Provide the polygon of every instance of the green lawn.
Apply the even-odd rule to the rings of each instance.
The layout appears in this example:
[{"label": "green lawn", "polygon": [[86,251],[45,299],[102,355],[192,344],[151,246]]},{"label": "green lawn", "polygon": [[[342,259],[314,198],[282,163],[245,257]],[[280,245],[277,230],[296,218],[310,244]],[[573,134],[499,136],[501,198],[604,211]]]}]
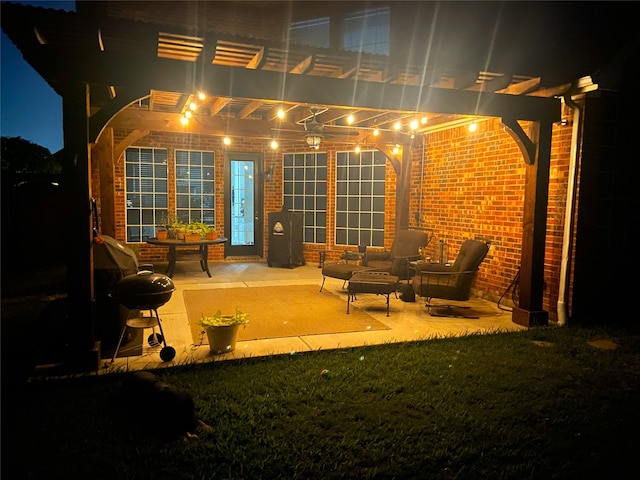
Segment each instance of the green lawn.
[{"label": "green lawn", "polygon": [[[3,389],[3,427],[2,458],[3,478],[126,479],[367,479],[555,479],[622,478],[635,469],[635,456],[640,450],[640,336],[625,331],[549,327],[518,332],[454,338],[175,367],[156,371],[164,380],[192,394],[201,418],[214,428],[191,441],[163,441],[118,420],[116,397],[124,374],[31,382],[10,398]],[[617,349],[597,348],[588,341],[611,340]],[[145,405],[129,404],[145,416]],[[163,422],[162,418],[148,418],[148,422]]]}]

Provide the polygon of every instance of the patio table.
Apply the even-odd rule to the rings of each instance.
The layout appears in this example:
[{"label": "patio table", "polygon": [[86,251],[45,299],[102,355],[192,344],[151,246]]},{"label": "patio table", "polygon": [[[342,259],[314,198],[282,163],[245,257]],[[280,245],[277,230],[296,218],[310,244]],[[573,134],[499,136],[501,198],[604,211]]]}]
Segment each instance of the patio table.
[{"label": "patio table", "polygon": [[202,239],[197,241],[188,241],[173,239],[160,240],[156,238],[151,238],[145,241],[150,244],[169,247],[168,258],[168,266],[165,274],[171,278],[174,272],[177,254],[177,249],[184,249],[193,250],[193,247],[198,247],[197,253],[199,257],[200,265],[203,271],[210,277],[212,276],[209,270],[208,263],[208,249],[209,245],[215,245],[224,243],[229,240],[224,237],[219,237],[213,240]]}]

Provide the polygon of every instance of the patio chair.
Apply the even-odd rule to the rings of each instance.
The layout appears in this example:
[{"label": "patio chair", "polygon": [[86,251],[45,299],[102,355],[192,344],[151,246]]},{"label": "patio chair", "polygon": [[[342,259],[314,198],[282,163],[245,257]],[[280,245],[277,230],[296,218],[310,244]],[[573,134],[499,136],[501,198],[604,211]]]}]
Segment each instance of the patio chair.
[{"label": "patio chair", "polygon": [[480,265],[489,251],[490,242],[469,239],[463,242],[455,261],[452,265],[448,265],[425,263],[416,266],[416,274],[412,280],[412,286],[417,296],[424,297],[428,312],[431,316],[450,317],[477,318],[479,317],[465,315],[456,309],[470,308],[465,306],[442,304],[435,305],[431,302],[433,298],[456,301],[466,301],[470,299],[471,286],[475,278]]},{"label": "patio chair", "polygon": [[362,265],[371,269],[382,272],[387,272],[392,275],[398,276],[400,280],[406,280],[410,278],[410,272],[409,265],[411,261],[420,260],[420,255],[418,249],[427,246],[433,236],[433,230],[429,229],[409,229],[398,231],[391,246],[391,250],[382,252],[366,251],[362,259]]}]

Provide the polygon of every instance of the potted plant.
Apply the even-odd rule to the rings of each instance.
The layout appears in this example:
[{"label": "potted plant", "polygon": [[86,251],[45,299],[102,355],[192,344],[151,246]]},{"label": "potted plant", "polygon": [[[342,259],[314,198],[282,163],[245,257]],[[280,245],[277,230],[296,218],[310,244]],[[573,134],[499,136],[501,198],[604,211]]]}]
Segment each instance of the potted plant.
[{"label": "potted plant", "polygon": [[185,227],[184,223],[176,218],[178,217],[173,216],[170,220],[168,226],[168,234],[169,238],[177,239],[182,240],[184,239]]},{"label": "potted plant", "polygon": [[228,353],[234,351],[236,346],[237,337],[240,326],[248,324],[247,314],[237,309],[235,313],[224,315],[219,309],[214,315],[208,316],[202,315],[199,322],[206,332],[211,352],[215,354]]},{"label": "potted plant", "polygon": [[164,211],[160,216],[159,221],[156,228],[156,238],[159,240],[166,240],[168,237],[168,230],[166,213]]},{"label": "potted plant", "polygon": [[193,241],[197,241],[201,240],[204,234],[202,227],[202,223],[194,221],[185,226],[185,234],[184,238],[186,242]]},{"label": "potted plant", "polygon": [[204,225],[205,238],[208,240],[214,240],[218,237],[218,233],[215,227],[216,226],[212,226]]}]

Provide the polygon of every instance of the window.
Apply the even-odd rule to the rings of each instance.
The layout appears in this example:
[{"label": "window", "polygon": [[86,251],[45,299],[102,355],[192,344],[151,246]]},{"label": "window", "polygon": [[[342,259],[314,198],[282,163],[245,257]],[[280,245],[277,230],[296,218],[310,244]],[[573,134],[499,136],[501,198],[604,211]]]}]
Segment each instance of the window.
[{"label": "window", "polygon": [[389,55],[390,31],[390,11],[389,7],[384,7],[354,13],[345,18],[343,22],[343,48],[346,50],[377,54]]},{"label": "window", "polygon": [[214,152],[176,150],[175,154],[176,174],[175,180],[176,184],[176,218],[184,223],[195,221],[202,222],[210,226],[215,225],[215,205]]},{"label": "window", "polygon": [[284,155],[283,170],[284,182],[283,180],[284,206],[293,211],[304,212],[304,243],[326,243],[327,179],[327,153],[297,153]]},{"label": "window", "polygon": [[289,33],[291,43],[295,43],[310,46],[326,48],[330,46],[330,20],[328,16],[320,18],[296,22],[293,22],[290,26]]},{"label": "window", "polygon": [[155,236],[155,228],[157,224],[166,223],[168,210],[167,150],[161,149],[131,147],[126,150],[125,161],[126,227],[127,242],[142,242]]},{"label": "window", "polygon": [[373,151],[363,151],[358,154],[353,152],[337,152],[336,171],[336,222],[335,245],[353,245],[384,246],[385,179],[386,159],[382,152]]}]

